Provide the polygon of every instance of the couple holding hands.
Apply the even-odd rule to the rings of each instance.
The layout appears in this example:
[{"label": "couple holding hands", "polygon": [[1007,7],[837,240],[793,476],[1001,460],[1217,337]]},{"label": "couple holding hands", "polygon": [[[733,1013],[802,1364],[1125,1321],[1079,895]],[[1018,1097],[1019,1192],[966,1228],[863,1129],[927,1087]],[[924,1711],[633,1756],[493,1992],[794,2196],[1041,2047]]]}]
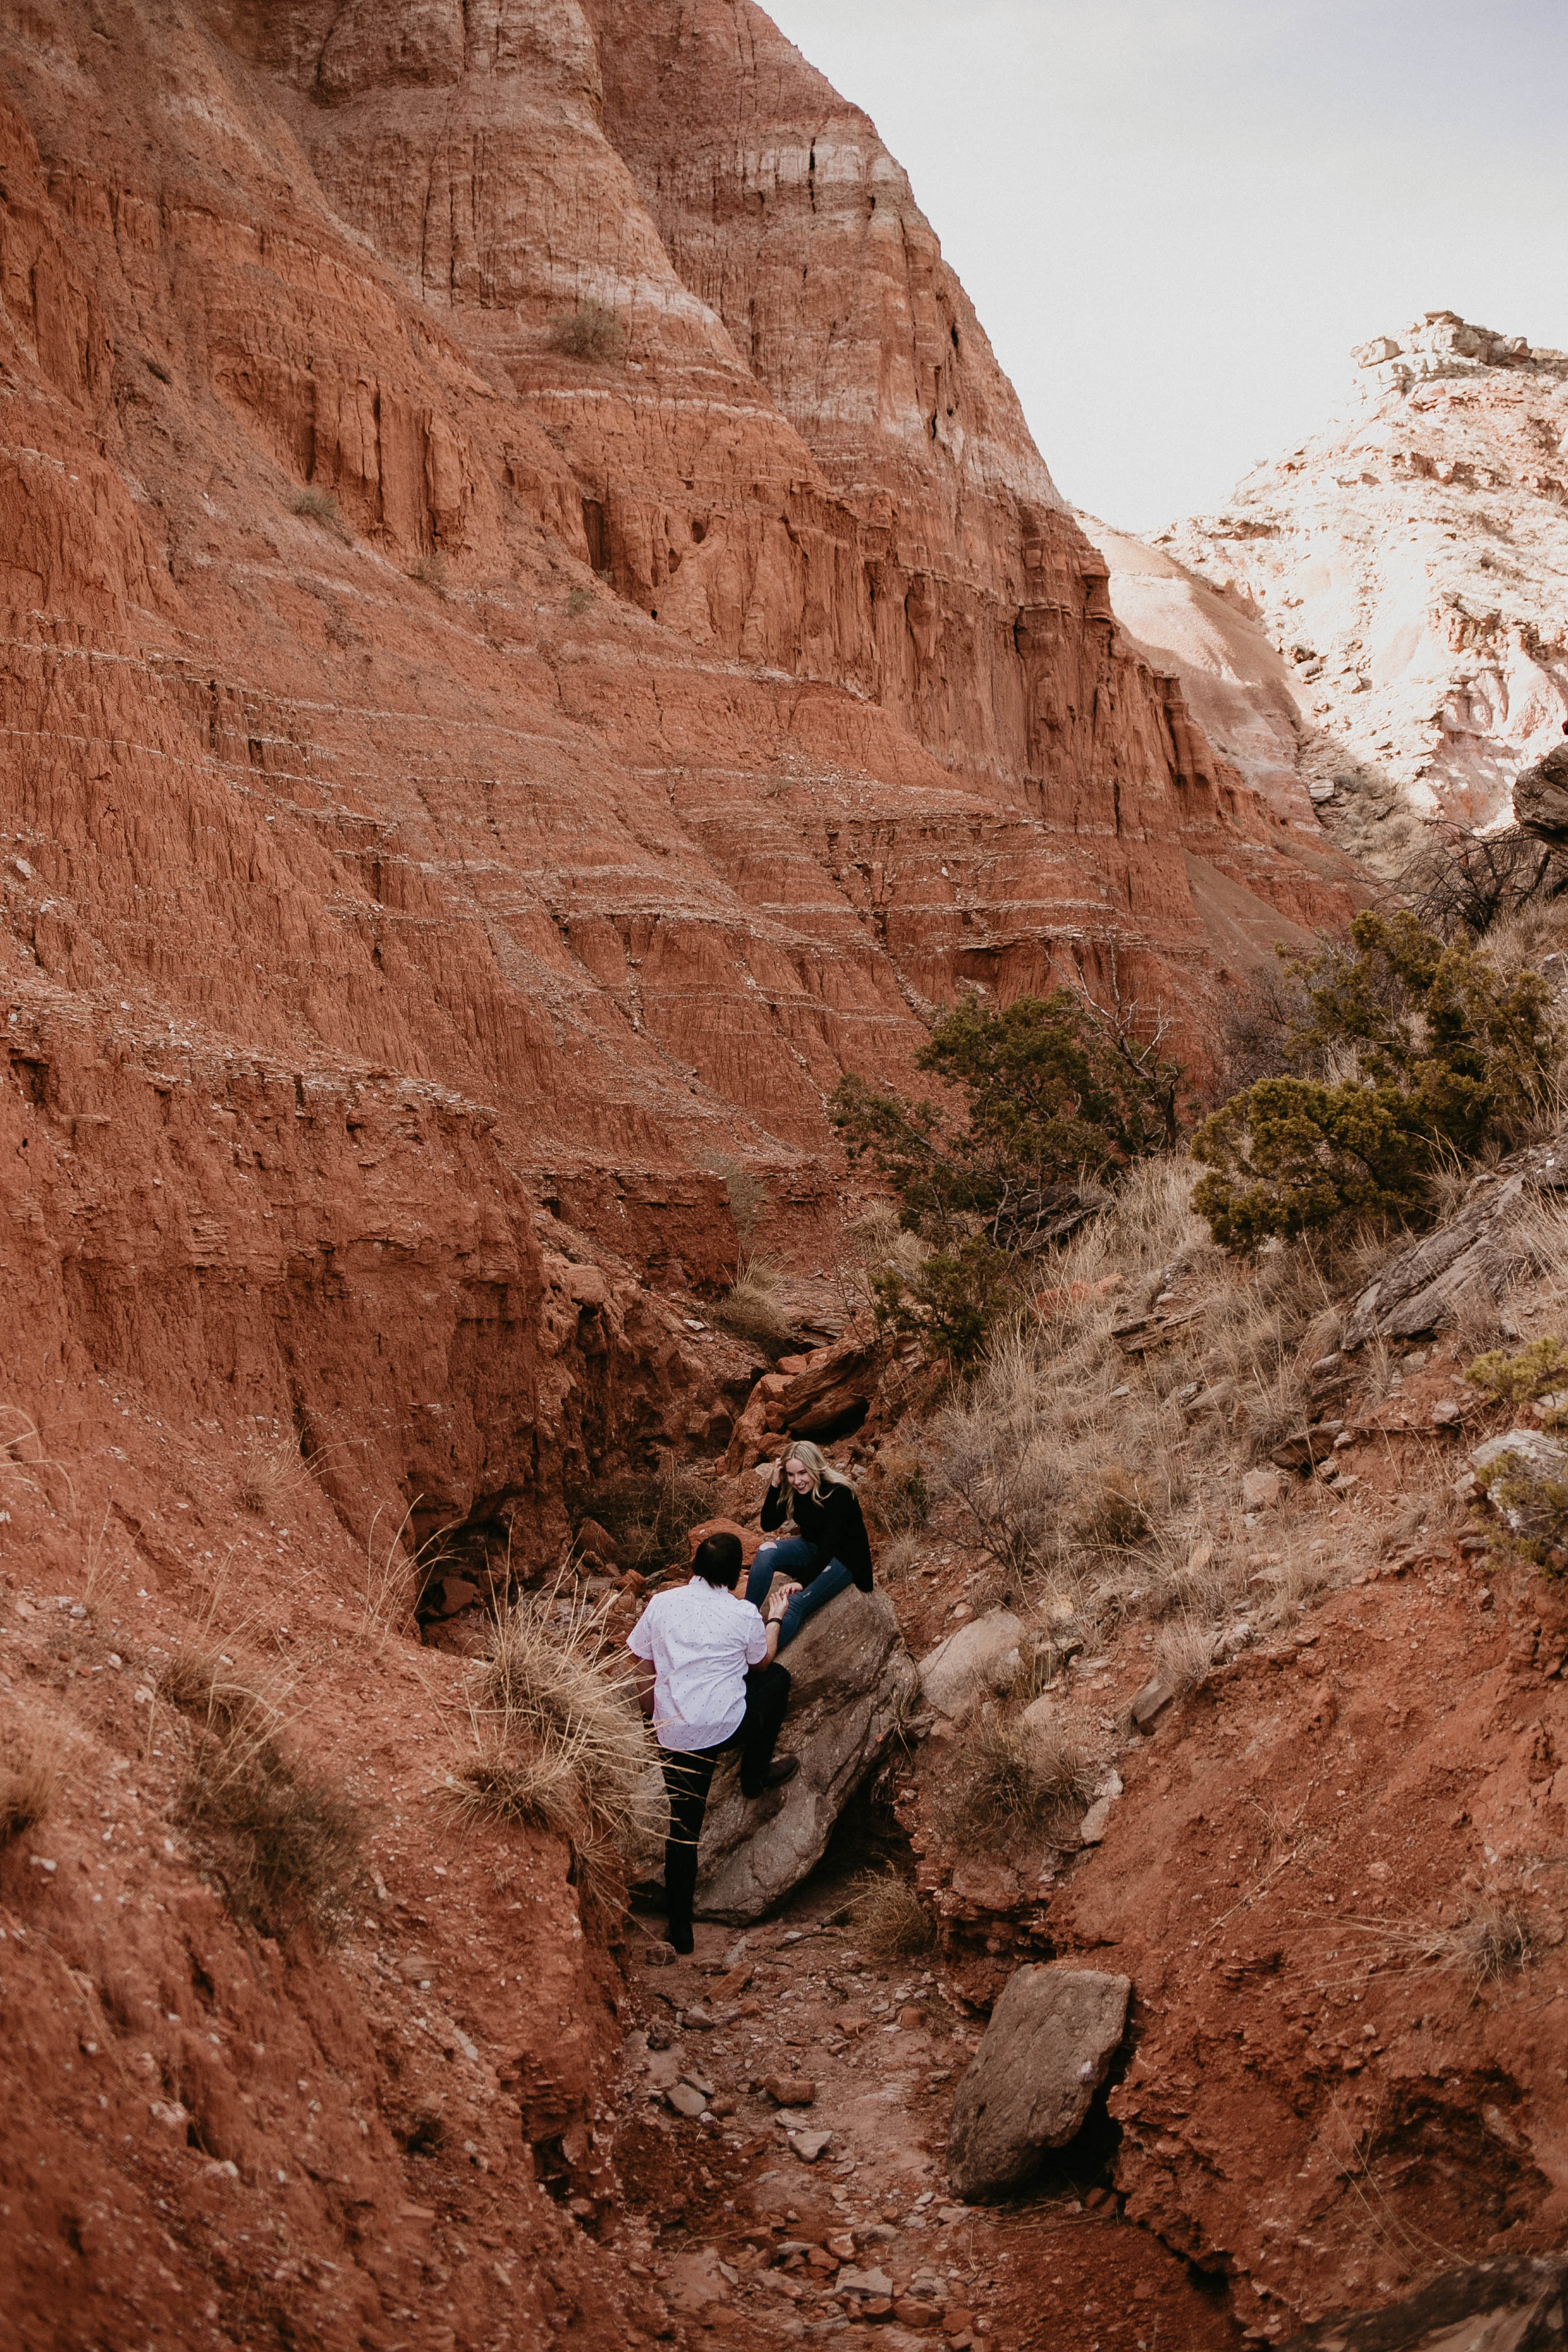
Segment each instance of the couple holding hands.
[{"label": "couple holding hands", "polygon": [[669,1941],[678,1953],[690,1953],[698,1845],[713,1772],[721,1755],[739,1749],[742,1792],[752,1800],[787,1781],[798,1768],[795,1757],[773,1755],[789,1702],[790,1676],[778,1659],[806,1621],[850,1583],[869,1592],[873,1567],[864,1520],[853,1486],[813,1443],[797,1440],[773,1466],[762,1509],[763,1531],[788,1530],[762,1546],[748,1574],[743,1568],[741,1541],[731,1534],[710,1535],[697,1549],[688,1583],[653,1597],[627,1640],[636,1661],[639,1700],[658,1739],[670,1812],[663,1891]]}]

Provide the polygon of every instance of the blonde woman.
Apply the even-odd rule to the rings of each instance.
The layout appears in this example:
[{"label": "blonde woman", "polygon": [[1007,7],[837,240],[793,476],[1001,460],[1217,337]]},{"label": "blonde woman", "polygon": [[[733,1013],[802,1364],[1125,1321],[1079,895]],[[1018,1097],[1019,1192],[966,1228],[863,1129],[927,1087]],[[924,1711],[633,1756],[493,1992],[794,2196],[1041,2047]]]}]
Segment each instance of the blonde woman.
[{"label": "blonde woman", "polygon": [[872,1588],[872,1561],[863,1517],[851,1482],[809,1441],[795,1441],[773,1469],[762,1507],[762,1528],[767,1532],[790,1523],[790,1533],[761,1547],[747,1580],[746,1599],[761,1609],[778,1573],[792,1580],[779,1590],[790,1596],[780,1624],[777,1649],[787,1647],[805,1620],[852,1582],[868,1593]]}]

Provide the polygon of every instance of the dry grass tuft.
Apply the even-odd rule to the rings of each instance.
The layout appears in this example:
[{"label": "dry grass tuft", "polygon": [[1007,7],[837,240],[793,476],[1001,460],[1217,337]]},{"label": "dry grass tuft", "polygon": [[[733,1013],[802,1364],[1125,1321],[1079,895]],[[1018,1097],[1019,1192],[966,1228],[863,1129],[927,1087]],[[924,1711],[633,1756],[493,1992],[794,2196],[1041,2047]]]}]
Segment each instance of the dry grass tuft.
[{"label": "dry grass tuft", "polygon": [[576,1594],[563,1601],[559,1584],[550,1593],[521,1599],[498,1626],[491,1653],[470,1706],[469,1736],[447,1787],[461,1810],[500,1821],[548,1829],[570,1838],[580,1877],[601,1880],[618,1853],[663,1833],[664,1804],[652,1735],[637,1704],[630,1661],[623,1651],[603,1655],[603,1613]]},{"label": "dry grass tuft", "polygon": [[219,1653],[193,1644],[173,1653],[159,1676],[160,1694],[185,1718],[188,1748],[176,1812],[224,1889],[232,1912],[263,1934],[283,1940],[302,1927],[329,1941],[346,1925],[363,1874],[363,1825],[359,1810],[338,1784],[310,1769],[283,1743],[280,1708],[266,1691],[239,1680]]},{"label": "dry grass tuft", "polygon": [[361,1601],[364,1634],[383,1649],[389,1633],[412,1634],[419,1560],[405,1541],[413,1513],[423,1497],[416,1496],[405,1510],[384,1549],[378,1541],[377,1529],[383,1515],[379,1507],[367,1535],[364,1586]]},{"label": "dry grass tuft", "polygon": [[1025,1727],[1016,1718],[980,1717],[961,1748],[946,1803],[943,1826],[949,1837],[992,1843],[1016,1832],[1038,1832],[1066,1839],[1104,1774],[1105,1759],[1068,1722]]},{"label": "dry grass tuft", "polygon": [[1333,1920],[1335,1928],[1363,1939],[1368,1958],[1378,1965],[1394,1967],[1408,1974],[1456,1974],[1479,1990],[1526,1968],[1533,1956],[1533,1941],[1528,1923],[1515,1914],[1489,1905],[1452,1925],[1409,1920],[1346,1916]]},{"label": "dry grass tuft", "polygon": [[254,1440],[247,1444],[236,1494],[242,1507],[258,1517],[276,1517],[308,1473],[297,1445],[285,1441]]},{"label": "dry grass tuft", "polygon": [[333,493],[316,487],[307,487],[296,499],[293,510],[298,517],[318,522],[333,532],[339,539],[347,541],[351,536],[344,523],[337,499]]},{"label": "dry grass tuft", "polygon": [[866,1950],[877,1958],[889,1958],[913,1957],[930,1949],[935,1939],[932,1923],[912,1881],[893,1871],[870,1871],[858,1875],[850,1885],[848,1906],[849,1925]]},{"label": "dry grass tuft", "polygon": [[769,1261],[753,1256],[743,1265],[726,1297],[711,1310],[713,1321],[766,1351],[784,1352],[795,1343],[795,1334],[778,1297],[778,1273]]},{"label": "dry grass tuft", "polygon": [[890,1585],[901,1582],[911,1568],[919,1563],[925,1548],[914,1534],[900,1534],[893,1537],[880,1547],[877,1557],[876,1574],[880,1582]]},{"label": "dry grass tuft", "polygon": [[573,311],[553,314],[549,320],[549,348],[563,354],[584,361],[613,362],[624,356],[626,331],[616,308],[593,299],[580,302]]},{"label": "dry grass tuft", "polygon": [[64,1785],[65,1774],[60,1753],[55,1746],[15,1734],[7,1741],[4,1754],[0,1756],[0,1851],[47,1820]]}]

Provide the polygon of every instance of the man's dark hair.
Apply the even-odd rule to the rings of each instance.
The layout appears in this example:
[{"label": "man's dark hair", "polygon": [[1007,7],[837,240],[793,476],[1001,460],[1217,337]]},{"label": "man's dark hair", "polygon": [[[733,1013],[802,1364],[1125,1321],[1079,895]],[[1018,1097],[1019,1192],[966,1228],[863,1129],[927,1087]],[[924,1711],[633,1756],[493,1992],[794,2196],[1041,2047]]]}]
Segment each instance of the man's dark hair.
[{"label": "man's dark hair", "polygon": [[691,1562],[693,1573],[713,1586],[732,1586],[739,1576],[742,1559],[742,1545],[738,1537],[728,1533],[719,1533],[706,1538],[696,1550]]}]

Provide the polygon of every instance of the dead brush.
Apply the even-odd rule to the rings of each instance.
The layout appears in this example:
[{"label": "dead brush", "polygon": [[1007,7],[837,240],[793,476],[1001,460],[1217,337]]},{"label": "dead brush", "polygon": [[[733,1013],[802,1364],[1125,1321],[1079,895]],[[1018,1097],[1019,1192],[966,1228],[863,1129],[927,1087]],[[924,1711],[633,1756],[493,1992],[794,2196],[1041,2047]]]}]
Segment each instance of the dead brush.
[{"label": "dead brush", "polygon": [[1019,1832],[1042,1832],[1064,1836],[1091,1798],[1104,1771],[1104,1760],[1074,1728],[1066,1724],[1025,1727],[1015,1719],[995,1716],[979,1718],[963,1744],[942,1817],[947,1836],[991,1845]]},{"label": "dead brush", "polygon": [[778,1295],[778,1271],[769,1261],[755,1255],[745,1260],[725,1297],[711,1310],[712,1319],[738,1337],[752,1342],[763,1351],[786,1352],[795,1342],[795,1335]]},{"label": "dead brush", "polygon": [[848,1925],[862,1947],[874,1957],[889,1959],[914,1957],[930,1949],[935,1939],[932,1923],[912,1881],[893,1870],[863,1872],[851,1882],[847,1900]]},{"label": "dead brush", "polygon": [[1335,1929],[1362,1939],[1363,1963],[1395,1969],[1409,1974],[1447,1974],[1458,1977],[1479,1991],[1528,1967],[1535,1953],[1529,1923],[1514,1913],[1489,1904],[1453,1925],[1348,1916],[1331,1920]]},{"label": "dead brush", "polygon": [[231,1911],[262,1934],[282,1940],[302,1928],[329,1942],[345,1927],[363,1877],[363,1825],[359,1809],[337,1783],[306,1765],[285,1742],[280,1707],[265,1690],[241,1681],[219,1653],[189,1645],[173,1654],[159,1677],[160,1693],[185,1720],[186,1759],[174,1812],[226,1894]]},{"label": "dead brush", "polygon": [[563,1600],[559,1582],[544,1594],[523,1596],[498,1623],[489,1657],[469,1701],[468,1730],[446,1786],[459,1811],[492,1820],[544,1828],[568,1837],[583,1874],[601,1875],[609,1857],[663,1833],[664,1804],[652,1735],[637,1704],[629,1657],[618,1651],[602,1658],[604,1613],[578,1593]]}]

